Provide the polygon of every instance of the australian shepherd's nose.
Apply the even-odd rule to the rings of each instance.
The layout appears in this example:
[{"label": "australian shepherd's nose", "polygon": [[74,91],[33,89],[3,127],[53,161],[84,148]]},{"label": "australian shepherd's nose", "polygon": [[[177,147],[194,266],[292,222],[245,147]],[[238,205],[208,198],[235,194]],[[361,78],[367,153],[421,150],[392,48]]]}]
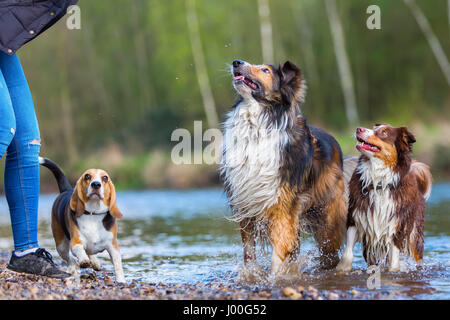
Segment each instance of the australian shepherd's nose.
[{"label": "australian shepherd's nose", "polygon": [[238,95],[238,101],[227,117],[224,127],[223,154],[221,166],[221,173],[232,211],[234,220],[240,224],[244,251],[244,262],[255,260],[255,243],[257,239],[268,239],[273,248],[272,265],[272,272],[277,273],[285,270],[284,264],[298,252],[300,245],[299,236],[300,226],[313,233],[320,249],[322,266],[333,267],[338,263],[338,252],[345,234],[347,203],[344,193],[343,160],[340,146],[332,136],[323,130],[309,125],[301,114],[300,106],[304,101],[306,86],[300,69],[289,60],[279,67],[267,64],[256,65],[240,60],[234,60],[232,64],[233,85]]}]

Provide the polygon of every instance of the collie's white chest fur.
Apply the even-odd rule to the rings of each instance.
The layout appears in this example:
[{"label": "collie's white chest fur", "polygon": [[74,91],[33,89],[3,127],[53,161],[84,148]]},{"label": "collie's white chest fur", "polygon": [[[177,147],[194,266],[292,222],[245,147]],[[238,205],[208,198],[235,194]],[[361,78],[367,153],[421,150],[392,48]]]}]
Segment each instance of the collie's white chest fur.
[{"label": "collie's white chest fur", "polygon": [[361,181],[363,189],[371,185],[373,186],[367,194],[369,198],[369,205],[367,211],[355,210],[353,216],[358,232],[360,240],[365,239],[367,251],[367,259],[372,263],[379,261],[383,261],[389,253],[393,237],[396,231],[397,221],[394,215],[396,210],[396,205],[391,194],[390,185],[396,186],[399,179],[398,175],[385,166],[378,158],[373,158],[369,161],[361,162],[356,169],[361,175]]},{"label": "collie's white chest fur", "polygon": [[239,222],[246,218],[258,217],[268,208],[276,203],[280,193],[280,168],[282,151],[288,141],[288,136],[286,132],[286,122],[282,121],[279,127],[273,126],[262,112],[262,107],[253,99],[250,103],[241,102],[228,116],[224,126],[223,156],[221,163],[221,171],[228,189],[230,205],[233,209],[233,219]]}]

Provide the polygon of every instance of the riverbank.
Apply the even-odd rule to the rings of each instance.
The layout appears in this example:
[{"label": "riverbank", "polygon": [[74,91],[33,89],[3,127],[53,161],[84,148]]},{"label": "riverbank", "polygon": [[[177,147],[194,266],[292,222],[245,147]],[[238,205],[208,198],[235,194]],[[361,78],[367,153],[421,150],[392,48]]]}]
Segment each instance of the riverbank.
[{"label": "riverbank", "polygon": [[0,252],[0,300],[269,300],[289,299],[300,300],[328,300],[351,299],[367,299],[368,297],[354,290],[343,293],[325,290],[318,290],[311,286],[306,287],[298,286],[291,287],[257,288],[231,283],[224,284],[217,282],[189,284],[185,283],[175,284],[151,283],[134,280],[125,284],[115,283],[113,274],[101,271],[97,272],[83,270],[79,279],[69,278],[65,280],[55,279],[13,272],[5,268],[9,258],[9,254]]}]

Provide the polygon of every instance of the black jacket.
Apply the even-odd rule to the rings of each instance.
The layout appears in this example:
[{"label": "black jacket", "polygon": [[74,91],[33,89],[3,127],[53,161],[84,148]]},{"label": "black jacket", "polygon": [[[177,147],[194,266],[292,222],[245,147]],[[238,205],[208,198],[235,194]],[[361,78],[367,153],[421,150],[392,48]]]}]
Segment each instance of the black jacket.
[{"label": "black jacket", "polygon": [[0,0],[0,50],[9,55],[14,54],[20,47],[40,34],[55,23],[66,14],[67,8],[71,5],[77,4],[78,0]]}]

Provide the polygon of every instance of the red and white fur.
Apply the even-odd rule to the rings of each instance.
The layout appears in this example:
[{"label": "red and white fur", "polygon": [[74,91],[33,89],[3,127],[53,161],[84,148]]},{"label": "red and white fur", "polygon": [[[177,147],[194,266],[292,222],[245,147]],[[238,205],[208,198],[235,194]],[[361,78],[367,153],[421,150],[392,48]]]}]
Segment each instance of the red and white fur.
[{"label": "red and white fur", "polygon": [[361,154],[356,168],[349,183],[349,209],[347,227],[347,239],[346,248],[341,260],[337,267],[337,271],[350,271],[352,268],[354,244],[358,241],[362,242],[364,258],[369,265],[387,262],[390,271],[400,271],[400,252],[411,254],[418,263],[423,258],[424,236],[425,204],[431,193],[432,177],[428,166],[422,163],[411,159],[412,145],[416,140],[412,133],[405,127],[396,128],[389,125],[375,125],[373,129],[357,128],[356,135],[358,142],[356,147]]}]

